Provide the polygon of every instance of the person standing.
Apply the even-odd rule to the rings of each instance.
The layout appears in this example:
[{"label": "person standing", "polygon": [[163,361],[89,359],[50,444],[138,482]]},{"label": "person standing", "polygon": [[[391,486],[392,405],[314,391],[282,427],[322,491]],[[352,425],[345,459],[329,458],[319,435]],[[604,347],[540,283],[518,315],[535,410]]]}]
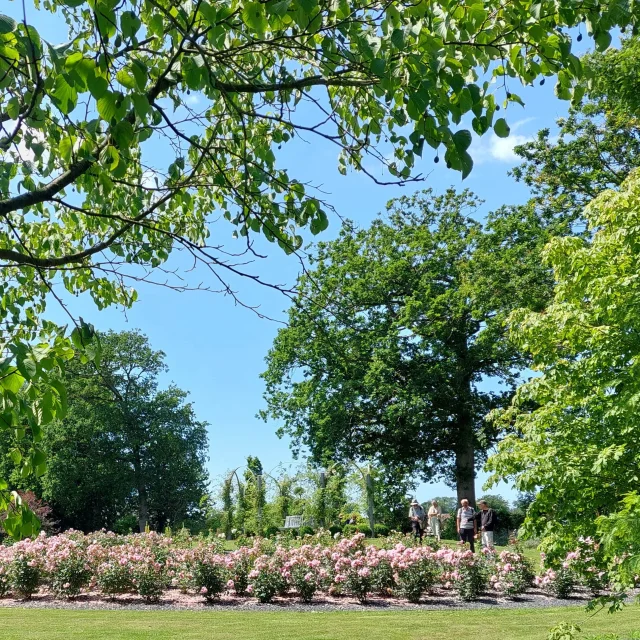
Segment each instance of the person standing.
[{"label": "person standing", "polygon": [[413,499],[410,506],[409,517],[414,537],[420,541],[422,545],[423,531],[423,523],[426,515],[424,509],[415,498]]},{"label": "person standing", "polygon": [[489,507],[487,501],[481,500],[478,504],[480,508],[479,517],[479,523],[481,535],[482,545],[484,548],[494,549],[494,534],[497,524],[497,516],[495,511]]},{"label": "person standing", "polygon": [[457,516],[457,531],[459,535],[461,543],[469,542],[471,551],[475,552],[474,538],[477,533],[477,527],[475,513],[474,509],[469,505],[469,501],[466,499],[461,499],[461,508],[458,509]]},{"label": "person standing", "polygon": [[428,520],[431,531],[436,538],[437,541],[439,542],[441,538],[441,522],[440,518],[442,513],[437,501],[433,500],[429,508],[428,513]]}]

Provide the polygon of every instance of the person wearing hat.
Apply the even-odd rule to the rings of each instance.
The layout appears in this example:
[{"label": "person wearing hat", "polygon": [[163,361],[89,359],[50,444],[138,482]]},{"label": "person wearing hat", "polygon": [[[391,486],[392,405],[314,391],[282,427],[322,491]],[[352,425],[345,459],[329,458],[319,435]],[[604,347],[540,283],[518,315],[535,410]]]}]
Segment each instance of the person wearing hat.
[{"label": "person wearing hat", "polygon": [[423,532],[423,525],[426,514],[423,508],[418,501],[414,498],[410,505],[409,516],[413,533],[415,538],[420,540],[422,544]]}]

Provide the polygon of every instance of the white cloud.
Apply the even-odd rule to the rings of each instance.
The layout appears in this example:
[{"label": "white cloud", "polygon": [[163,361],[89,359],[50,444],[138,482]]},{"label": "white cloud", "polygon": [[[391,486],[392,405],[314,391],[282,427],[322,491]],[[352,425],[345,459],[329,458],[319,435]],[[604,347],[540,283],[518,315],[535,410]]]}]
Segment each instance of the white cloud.
[{"label": "white cloud", "polygon": [[476,164],[482,164],[493,161],[514,164],[521,160],[514,152],[514,148],[527,143],[534,139],[534,135],[527,135],[515,132],[520,130],[527,124],[535,120],[535,118],[526,118],[510,124],[511,132],[509,136],[505,138],[501,138],[497,136],[491,131],[481,137],[474,137],[470,152]]},{"label": "white cloud", "polygon": [[500,138],[492,133],[489,139],[489,153],[492,158],[501,162],[516,163],[520,158],[515,154],[514,149],[517,146],[522,145],[532,140],[533,137],[511,133],[507,138]]}]

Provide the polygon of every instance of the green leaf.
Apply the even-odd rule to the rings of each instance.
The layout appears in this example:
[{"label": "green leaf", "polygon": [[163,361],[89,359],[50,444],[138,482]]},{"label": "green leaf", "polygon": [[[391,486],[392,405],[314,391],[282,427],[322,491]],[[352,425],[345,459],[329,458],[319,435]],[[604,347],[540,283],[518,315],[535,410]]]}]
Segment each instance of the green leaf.
[{"label": "green leaf", "polygon": [[114,118],[117,111],[117,96],[112,92],[106,92],[97,102],[97,106],[98,112],[102,119],[109,122]]},{"label": "green leaf", "polygon": [[59,153],[63,160],[68,163],[71,159],[75,137],[70,136],[63,137],[58,146]]},{"label": "green leaf", "polygon": [[115,125],[111,130],[111,134],[116,143],[117,147],[120,149],[125,149],[130,146],[135,134],[132,124],[127,120],[122,120]]},{"label": "green leaf", "polygon": [[142,121],[149,112],[150,110],[150,105],[148,100],[146,96],[142,94],[133,94],[131,97],[137,117],[138,116]]},{"label": "green leaf", "polygon": [[501,138],[505,138],[509,136],[510,132],[510,129],[505,119],[501,118],[495,121],[494,127],[494,131],[497,136]]},{"label": "green leaf", "polygon": [[53,101],[63,114],[67,115],[73,111],[77,103],[77,93],[75,88],[68,83],[65,75],[61,74],[55,77],[54,88],[51,94],[52,101]]},{"label": "green leaf", "polygon": [[259,33],[263,33],[267,30],[268,24],[265,15],[264,8],[262,4],[258,2],[251,2],[244,5],[242,13],[242,18],[244,23],[251,29]]},{"label": "green leaf", "polygon": [[134,59],[130,68],[131,72],[132,72],[136,82],[137,86],[140,91],[144,91],[146,87],[147,80],[148,74],[148,69],[143,63],[136,59]]},{"label": "green leaf", "polygon": [[86,2],[86,0],[62,0],[62,4],[66,5],[66,6],[74,8],[80,6]]},{"label": "green leaf", "polygon": [[80,62],[83,58],[82,52],[75,52],[68,56],[65,60],[65,67],[69,69],[72,68]]},{"label": "green leaf", "polygon": [[116,78],[121,85],[128,89],[136,89],[136,81],[133,75],[129,71],[125,69],[121,69],[116,73]]},{"label": "green leaf", "polygon": [[391,41],[397,49],[404,49],[405,38],[404,33],[401,29],[395,29],[391,36]]},{"label": "green leaf", "polygon": [[[100,156],[100,161],[111,170],[113,170],[118,166],[120,159],[118,151],[114,146],[108,145],[102,152]],[[74,345],[78,348],[81,348],[74,339],[74,335],[75,337],[80,340],[80,345],[83,344],[78,333],[76,336],[76,329],[72,334],[72,340],[74,341]]]},{"label": "green leaf", "polygon": [[0,386],[4,389],[16,395],[21,389],[26,381],[18,372],[16,368],[12,368],[0,374]]},{"label": "green leaf", "polygon": [[281,17],[283,17],[287,13],[292,1],[293,0],[278,0],[274,2],[272,1],[267,3],[267,13]]},{"label": "green leaf", "polygon": [[472,140],[472,134],[467,130],[461,130],[456,132],[453,136],[453,141],[459,153],[465,152],[471,144]]},{"label": "green leaf", "polygon": [[612,37],[609,32],[605,31],[606,32],[599,32],[595,37],[596,47],[598,51],[604,51],[609,48],[612,41]]},{"label": "green leaf", "polygon": [[89,74],[86,79],[87,85],[91,94],[96,100],[100,100],[107,92],[109,86],[107,81],[105,77]]},{"label": "green leaf", "polygon": [[0,34],[7,34],[15,31],[17,27],[17,23],[14,19],[9,16],[0,13]]},{"label": "green leaf", "polygon": [[134,37],[140,28],[142,23],[136,14],[131,11],[126,11],[121,15],[120,22],[122,35],[126,38]]},{"label": "green leaf", "polygon": [[198,8],[200,13],[208,23],[211,27],[216,24],[217,13],[215,9],[209,2],[203,1]]},{"label": "green leaf", "polygon": [[459,154],[462,167],[462,179],[464,180],[471,172],[473,168],[473,160],[469,153],[464,151]]},{"label": "green leaf", "polygon": [[31,380],[36,376],[37,372],[37,363],[29,356],[23,358],[19,358],[17,363],[18,369],[23,376],[27,380]]},{"label": "green leaf", "polygon": [[20,103],[17,97],[13,96],[8,102],[6,108],[6,112],[13,121],[18,118],[20,111]]},{"label": "green leaf", "polygon": [[386,63],[384,59],[377,58],[372,61],[371,66],[371,70],[376,76],[380,77],[384,76],[385,71],[386,67]]}]

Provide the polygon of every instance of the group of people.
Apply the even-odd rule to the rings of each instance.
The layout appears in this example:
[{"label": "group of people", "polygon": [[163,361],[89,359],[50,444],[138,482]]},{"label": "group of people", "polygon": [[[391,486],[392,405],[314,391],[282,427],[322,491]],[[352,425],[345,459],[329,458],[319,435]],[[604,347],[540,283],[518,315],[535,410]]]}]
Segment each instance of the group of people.
[{"label": "group of people", "polygon": [[[475,539],[481,539],[482,547],[493,548],[494,544],[494,534],[497,524],[497,519],[495,511],[489,507],[486,501],[482,500],[478,502],[479,510],[477,511],[472,507],[467,499],[462,499],[456,515],[456,528],[460,544],[468,543],[471,551],[475,553]],[[433,500],[427,512],[418,501],[414,499],[410,504],[409,517],[414,537],[422,542],[426,524],[439,542],[441,538],[442,520],[442,511],[437,501]]]}]

